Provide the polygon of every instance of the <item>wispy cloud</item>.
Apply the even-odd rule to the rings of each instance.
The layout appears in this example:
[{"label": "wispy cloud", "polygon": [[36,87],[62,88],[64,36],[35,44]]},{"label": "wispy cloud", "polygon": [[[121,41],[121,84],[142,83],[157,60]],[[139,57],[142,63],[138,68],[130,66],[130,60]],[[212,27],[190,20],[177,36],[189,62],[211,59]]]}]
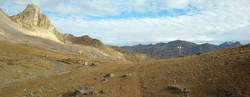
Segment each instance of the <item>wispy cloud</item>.
[{"label": "wispy cloud", "polygon": [[53,0],[36,0],[35,2],[32,0],[11,0],[5,1],[1,0],[0,7],[9,14],[13,15],[23,11],[25,9],[26,5],[32,3],[37,5],[42,11],[42,12],[48,16],[54,26],[62,33],[71,33],[77,36],[88,35],[94,38],[100,39],[102,41],[107,44],[112,44],[123,45],[128,44],[166,42],[178,39],[191,41],[198,43],[205,42],[218,43],[224,41],[237,41],[250,42],[249,36],[250,30],[250,0],[175,0],[89,0],[85,1],[75,0],[59,0],[61,1]]}]

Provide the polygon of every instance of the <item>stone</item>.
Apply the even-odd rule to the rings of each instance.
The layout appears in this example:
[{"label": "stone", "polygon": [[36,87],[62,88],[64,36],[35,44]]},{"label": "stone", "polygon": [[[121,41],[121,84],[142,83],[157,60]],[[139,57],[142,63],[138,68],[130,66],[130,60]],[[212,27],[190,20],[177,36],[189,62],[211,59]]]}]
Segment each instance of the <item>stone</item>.
[{"label": "stone", "polygon": [[89,95],[90,94],[95,94],[95,91],[90,91]]},{"label": "stone", "polygon": [[83,65],[87,65],[87,62],[85,60]]},{"label": "stone", "polygon": [[122,87],[120,87],[121,90],[122,88],[122,90],[126,88]]},{"label": "stone", "polygon": [[186,88],[184,88],[183,91],[183,93],[189,93],[191,91],[186,90]]},{"label": "stone", "polygon": [[109,81],[107,79],[103,79],[104,82]]},{"label": "stone", "polygon": [[64,97],[60,94],[57,94],[57,97]]},{"label": "stone", "polygon": [[32,91],[27,95],[30,97],[41,97],[40,92],[39,90],[35,91],[34,92]]},{"label": "stone", "polygon": [[190,93],[190,91],[189,91],[185,88],[183,88],[179,85],[171,85],[173,86],[169,86],[169,88],[176,91],[177,92]]},{"label": "stone", "polygon": [[105,77],[114,77],[114,74],[112,73],[108,74],[107,73]]},{"label": "stone", "polygon": [[93,62],[90,66],[99,66]]},{"label": "stone", "polygon": [[100,90],[99,93],[102,94],[105,92],[102,90]]},{"label": "stone", "polygon": [[130,74],[127,74],[123,75],[123,77],[127,77],[132,75]]},{"label": "stone", "polygon": [[75,90],[74,95],[84,95],[93,94],[94,90],[94,88],[89,86],[83,86],[81,84],[77,90]]}]

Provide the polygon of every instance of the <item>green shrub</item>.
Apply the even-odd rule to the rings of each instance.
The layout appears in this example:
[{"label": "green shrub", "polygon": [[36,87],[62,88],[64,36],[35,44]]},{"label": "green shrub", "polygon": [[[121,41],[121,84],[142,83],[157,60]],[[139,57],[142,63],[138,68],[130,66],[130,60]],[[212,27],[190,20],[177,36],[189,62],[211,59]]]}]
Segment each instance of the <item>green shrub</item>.
[{"label": "green shrub", "polygon": [[16,64],[12,62],[8,62],[10,63],[7,63],[7,65],[14,65]]},{"label": "green shrub", "polygon": [[17,79],[21,77],[12,77],[13,79]]}]

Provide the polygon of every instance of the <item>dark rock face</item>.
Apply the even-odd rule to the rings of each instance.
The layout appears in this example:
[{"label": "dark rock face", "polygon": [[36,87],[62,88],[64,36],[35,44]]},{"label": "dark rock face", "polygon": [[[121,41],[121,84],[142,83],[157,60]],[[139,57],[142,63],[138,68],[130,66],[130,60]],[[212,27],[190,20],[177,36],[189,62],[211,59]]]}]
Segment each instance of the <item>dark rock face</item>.
[{"label": "dark rock face", "polygon": [[74,95],[83,95],[94,94],[94,88],[89,86],[79,86],[79,87],[76,91],[75,89]]},{"label": "dark rock face", "polygon": [[219,46],[211,44],[207,44],[209,43],[199,45],[194,43],[185,41],[177,40],[176,41],[172,41],[167,43],[160,43],[153,45],[152,44],[148,45],[141,45],[128,46],[124,46],[121,48],[126,49],[130,51],[133,51],[146,54],[155,54],[159,56],[160,58],[165,59],[172,58],[176,58],[177,55],[178,57],[178,53],[179,51],[177,47],[179,46],[183,47],[181,49],[181,55],[195,55],[199,52],[204,52],[204,53],[216,51],[222,49]]},{"label": "dark rock face", "polygon": [[219,45],[219,47],[224,48],[222,49],[227,48],[229,48],[238,46],[243,45],[241,43],[237,41],[237,42],[234,43],[230,41],[226,41],[228,42],[225,42]]}]

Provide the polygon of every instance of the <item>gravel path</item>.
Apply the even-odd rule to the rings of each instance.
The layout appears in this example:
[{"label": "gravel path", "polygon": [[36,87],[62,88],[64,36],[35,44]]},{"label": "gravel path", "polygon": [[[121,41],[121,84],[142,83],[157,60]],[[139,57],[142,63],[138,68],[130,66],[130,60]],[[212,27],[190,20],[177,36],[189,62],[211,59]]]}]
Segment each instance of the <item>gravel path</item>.
[{"label": "gravel path", "polygon": [[68,73],[74,69],[72,68],[71,68],[69,64],[57,61],[52,60],[42,59],[49,62],[53,64],[48,70],[44,70],[43,72],[36,72],[30,75],[23,75],[17,76],[20,78],[13,79],[13,77],[6,77],[2,79],[0,79],[0,89],[4,87],[8,86],[8,84],[15,82],[26,80],[31,79],[37,77],[43,76],[46,75],[46,76],[59,75],[63,74]]}]

